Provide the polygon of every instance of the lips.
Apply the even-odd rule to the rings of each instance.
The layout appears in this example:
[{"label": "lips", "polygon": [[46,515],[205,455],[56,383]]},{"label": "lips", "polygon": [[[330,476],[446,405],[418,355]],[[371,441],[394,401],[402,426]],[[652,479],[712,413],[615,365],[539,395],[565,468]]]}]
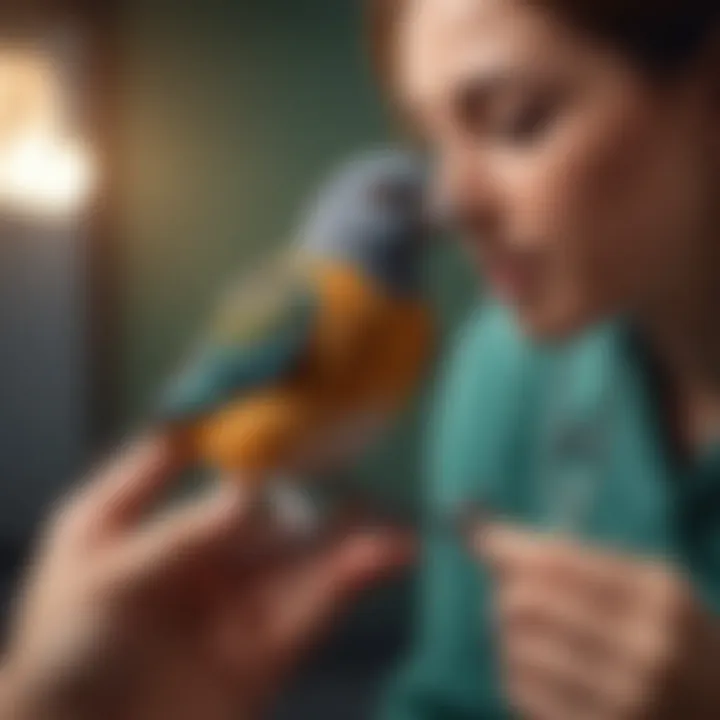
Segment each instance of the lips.
[{"label": "lips", "polygon": [[493,289],[500,298],[508,302],[517,303],[521,302],[530,296],[534,284],[532,275],[518,263],[514,262],[493,262],[486,265],[485,275]]},{"label": "lips", "polygon": [[466,245],[478,270],[489,284],[500,299],[512,303],[520,303],[528,300],[537,286],[539,278],[539,263],[538,258],[528,253],[519,253],[506,250],[507,246],[498,244],[494,246],[470,240]]}]

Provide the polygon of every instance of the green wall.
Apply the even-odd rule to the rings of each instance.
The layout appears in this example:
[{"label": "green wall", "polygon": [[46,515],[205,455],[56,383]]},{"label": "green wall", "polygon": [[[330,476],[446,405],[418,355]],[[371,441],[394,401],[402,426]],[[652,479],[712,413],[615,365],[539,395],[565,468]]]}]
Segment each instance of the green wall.
[{"label": "green wall", "polygon": [[[121,204],[122,367],[120,410],[126,428],[140,422],[161,380],[173,367],[212,306],[218,287],[244,264],[281,244],[293,225],[299,205],[327,169],[351,151],[381,142],[387,137],[383,114],[362,54],[360,3],[342,0],[124,0],[122,33]],[[363,472],[368,482],[404,498],[413,496],[418,476],[418,433],[424,421],[418,411],[369,460]],[[432,282],[442,315],[452,324],[470,289],[453,257],[441,253],[432,263]]]}]

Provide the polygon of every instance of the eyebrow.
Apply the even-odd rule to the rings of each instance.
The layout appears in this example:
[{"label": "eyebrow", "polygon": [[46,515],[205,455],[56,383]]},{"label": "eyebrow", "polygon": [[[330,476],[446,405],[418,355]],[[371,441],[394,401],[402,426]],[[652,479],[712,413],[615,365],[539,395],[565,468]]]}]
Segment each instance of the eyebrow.
[{"label": "eyebrow", "polygon": [[[528,72],[527,68],[513,66],[500,68],[477,68],[464,72],[462,76],[453,83],[451,99],[455,100],[459,97],[466,98],[471,94],[474,100],[487,103],[490,98],[501,90],[514,87],[525,87],[534,82],[541,82],[547,85],[547,79],[538,73]],[[411,115],[423,115],[423,99],[419,96],[414,98],[410,96],[406,98],[403,104],[409,109]]]},{"label": "eyebrow", "polygon": [[548,85],[548,79],[539,73],[514,67],[500,70],[480,71],[468,73],[456,83],[456,90],[455,95],[463,97],[471,94],[482,101],[486,101],[501,90],[525,88],[532,84]]}]

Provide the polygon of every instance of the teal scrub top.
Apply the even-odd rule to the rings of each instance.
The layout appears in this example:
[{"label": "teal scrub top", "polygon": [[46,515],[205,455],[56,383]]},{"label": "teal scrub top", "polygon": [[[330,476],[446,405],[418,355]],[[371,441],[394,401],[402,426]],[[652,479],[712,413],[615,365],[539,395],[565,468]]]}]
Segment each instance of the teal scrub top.
[{"label": "teal scrub top", "polygon": [[537,347],[524,338],[505,309],[492,306],[478,310],[464,329],[442,383],[438,407],[431,424],[427,525],[418,626],[409,662],[393,683],[380,716],[386,720],[472,720],[509,717],[497,672],[494,631],[489,608],[491,581],[440,519],[466,501],[480,501],[504,517],[533,528],[566,532],[605,547],[645,557],[660,557],[682,569],[695,584],[702,597],[718,610],[720,603],[720,453],[711,450],[691,463],[678,463],[664,432],[653,372],[632,332],[621,322],[601,326],[561,347]]}]

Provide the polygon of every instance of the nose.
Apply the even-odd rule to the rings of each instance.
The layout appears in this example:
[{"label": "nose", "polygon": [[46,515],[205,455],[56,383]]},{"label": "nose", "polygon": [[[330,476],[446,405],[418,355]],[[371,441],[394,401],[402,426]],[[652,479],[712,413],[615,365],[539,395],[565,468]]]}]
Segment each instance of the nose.
[{"label": "nose", "polygon": [[432,215],[436,222],[446,229],[471,225],[474,231],[483,235],[490,235],[496,232],[499,219],[499,202],[497,196],[497,189],[480,161],[476,160],[468,150],[459,150],[444,153],[438,158],[430,187],[430,203]]}]

